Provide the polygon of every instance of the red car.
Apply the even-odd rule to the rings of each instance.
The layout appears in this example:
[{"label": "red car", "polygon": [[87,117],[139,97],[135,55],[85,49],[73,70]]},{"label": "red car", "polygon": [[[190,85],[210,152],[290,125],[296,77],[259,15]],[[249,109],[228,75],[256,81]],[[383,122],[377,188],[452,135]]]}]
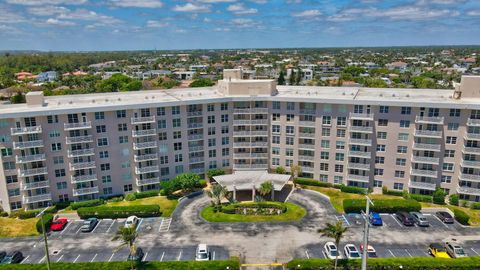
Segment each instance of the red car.
[{"label": "red car", "polygon": [[60,218],[54,221],[53,221],[50,227],[51,230],[54,231],[60,231],[64,229],[68,222],[69,221],[65,218]]}]

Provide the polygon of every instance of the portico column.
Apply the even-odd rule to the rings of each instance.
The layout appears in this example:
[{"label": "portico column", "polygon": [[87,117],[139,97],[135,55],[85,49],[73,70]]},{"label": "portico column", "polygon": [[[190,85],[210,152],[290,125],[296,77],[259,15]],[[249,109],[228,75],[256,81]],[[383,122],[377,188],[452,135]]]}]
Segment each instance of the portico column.
[{"label": "portico column", "polygon": [[236,201],[236,187],[237,186],[233,185],[233,200]]},{"label": "portico column", "polygon": [[255,185],[254,183],[252,186],[252,201],[255,202],[255,196],[256,192]]}]

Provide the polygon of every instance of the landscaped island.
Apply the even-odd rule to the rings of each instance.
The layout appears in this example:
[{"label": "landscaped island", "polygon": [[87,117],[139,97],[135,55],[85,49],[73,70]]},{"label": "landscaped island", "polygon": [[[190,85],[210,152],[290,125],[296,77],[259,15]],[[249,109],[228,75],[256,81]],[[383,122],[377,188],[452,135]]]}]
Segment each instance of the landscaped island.
[{"label": "landscaped island", "polygon": [[277,202],[247,202],[243,203],[235,203],[220,207],[209,206],[203,209],[201,213],[202,218],[210,222],[255,222],[278,221],[297,221],[302,219],[306,213],[305,209],[295,204],[286,202],[287,203]]}]

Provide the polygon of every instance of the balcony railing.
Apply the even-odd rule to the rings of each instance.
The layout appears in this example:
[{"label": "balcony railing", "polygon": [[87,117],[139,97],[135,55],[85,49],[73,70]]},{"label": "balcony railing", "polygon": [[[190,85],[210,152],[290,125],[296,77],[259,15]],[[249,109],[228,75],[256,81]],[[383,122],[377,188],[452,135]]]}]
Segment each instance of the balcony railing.
[{"label": "balcony railing", "polygon": [[92,127],[91,122],[92,121],[87,121],[85,122],[69,123],[65,123],[64,126],[64,130],[76,130],[85,129],[89,129]]},{"label": "balcony railing", "polygon": [[233,145],[234,148],[237,148],[250,147],[251,143],[252,142],[234,142]]},{"label": "balcony railing", "polygon": [[95,168],[96,166],[95,161],[86,161],[88,162],[71,163],[70,164],[70,171],[84,169]]},{"label": "balcony railing", "polygon": [[371,157],[371,152],[355,151],[349,151],[348,154],[349,157],[357,157],[370,159]]},{"label": "balcony railing", "polygon": [[23,197],[23,204],[35,203],[39,202],[50,201],[52,200],[51,194],[40,194],[42,195],[24,196]]},{"label": "balcony railing", "polygon": [[369,178],[371,177],[367,176],[353,174],[349,174],[347,178],[348,181],[353,181],[358,182],[369,183]]},{"label": "balcony railing", "polygon": [[139,155],[134,155],[134,161],[136,162],[140,162],[152,160],[156,160],[158,159],[158,155],[156,154],[143,154]]},{"label": "balcony railing", "polygon": [[298,124],[299,126],[314,127],[315,127],[316,123],[315,121],[299,121]]},{"label": "balcony railing", "polygon": [[190,170],[191,172],[196,173],[204,173],[205,171],[205,169],[203,168],[194,168]]},{"label": "balcony railing", "polygon": [[35,182],[27,183],[21,182],[20,184],[20,188],[23,190],[30,190],[40,188],[46,188],[50,187],[50,182],[48,181],[41,181],[39,182]]},{"label": "balcony railing", "polygon": [[92,194],[99,193],[99,189],[98,186],[93,187],[83,188],[73,189],[73,196],[78,196]]},{"label": "balcony railing", "polygon": [[315,133],[299,133],[299,137],[302,138],[313,138],[315,137]]},{"label": "balcony railing", "polygon": [[159,177],[152,177],[154,178],[142,179],[137,178],[136,181],[137,185],[140,186],[156,184],[159,184],[160,182],[160,181]]},{"label": "balcony railing", "polygon": [[74,184],[86,182],[95,181],[98,179],[96,174],[89,174],[87,175],[71,176],[71,183]]},{"label": "balcony railing", "polygon": [[415,123],[428,124],[438,124],[443,125],[444,123],[444,117],[432,117],[420,116],[416,116],[415,121]]},{"label": "balcony railing", "polygon": [[13,142],[13,148],[17,150],[32,148],[43,147],[44,145],[43,141],[41,140],[35,140],[35,141],[17,142]]},{"label": "balcony railing", "polygon": [[21,177],[26,177],[38,175],[43,175],[48,174],[48,171],[46,167],[41,167],[43,168],[27,169],[19,169],[18,171],[18,175]]},{"label": "balcony railing", "polygon": [[268,124],[268,120],[266,119],[258,119],[256,120],[233,120],[233,125],[264,125]]},{"label": "balcony railing", "polygon": [[435,151],[439,152],[441,149],[441,145],[439,144],[432,144],[418,143],[414,143],[413,145],[413,149],[416,150],[420,150]]},{"label": "balcony railing", "polygon": [[467,140],[476,140],[476,141],[480,140],[480,134],[476,133],[466,133],[465,138]]},{"label": "balcony railing", "polygon": [[349,130],[350,132],[367,133],[373,133],[373,127],[367,126],[350,126]]},{"label": "balcony railing", "polygon": [[241,109],[235,109],[233,110],[234,114],[261,114],[259,113],[264,114],[268,113],[268,108],[245,108]]},{"label": "balcony railing", "polygon": [[45,161],[46,159],[46,158],[45,154],[36,154],[36,155],[18,156],[16,156],[16,162],[19,163],[25,163],[41,161]]},{"label": "balcony railing", "polygon": [[86,143],[90,143],[93,142],[93,138],[92,135],[87,135],[85,136],[67,137],[66,138],[66,144]]},{"label": "balcony railing", "polygon": [[479,182],[480,182],[480,175],[473,174],[469,174],[461,173],[459,177],[460,180],[462,181]]},{"label": "balcony railing", "polygon": [[189,152],[197,152],[202,151],[204,150],[204,146],[198,145],[200,146],[189,146],[189,149],[188,147]]},{"label": "balcony railing", "polygon": [[374,117],[374,114],[372,113],[355,113],[351,112],[349,115],[349,118],[353,120],[364,120],[373,121]]},{"label": "balcony railing", "polygon": [[480,119],[476,119],[468,118],[467,122],[467,126],[480,126]]},{"label": "balcony railing", "polygon": [[193,135],[188,135],[188,140],[193,140],[191,141],[196,140],[202,140],[204,138],[203,135],[204,134],[197,134]]},{"label": "balcony railing", "polygon": [[266,147],[268,146],[268,142],[263,142],[257,141],[259,142],[252,142],[249,144],[253,147]]},{"label": "balcony railing", "polygon": [[457,186],[457,193],[470,195],[479,196],[480,196],[480,188],[475,188],[463,186],[459,186],[458,188]]},{"label": "balcony railing", "polygon": [[153,141],[149,142],[145,142],[137,143],[133,143],[133,146],[134,150],[138,150],[151,148],[155,148],[157,147],[157,143],[156,141]]},{"label": "balcony railing", "polygon": [[203,123],[190,123],[186,126],[190,129],[194,129],[201,128],[203,127]]},{"label": "balcony railing", "polygon": [[315,145],[313,144],[299,144],[298,147],[300,149],[315,149]]},{"label": "balcony railing", "polygon": [[200,163],[204,162],[205,158],[203,157],[190,157],[189,159],[189,163]]},{"label": "balcony railing", "polygon": [[436,189],[436,184],[434,183],[422,182],[412,181],[410,180],[408,184],[409,189],[410,188],[423,189],[435,191]]},{"label": "balcony railing", "polygon": [[436,138],[441,138],[442,136],[442,131],[438,131],[424,130],[419,130],[415,129],[414,134],[415,137],[419,137]]},{"label": "balcony railing", "polygon": [[254,136],[268,136],[268,131],[234,131],[232,135],[237,137],[240,136],[247,136],[245,137]]},{"label": "balcony railing", "polygon": [[433,157],[417,156],[413,155],[415,156],[412,156],[411,161],[415,163],[421,163],[426,164],[439,165],[439,158]]},{"label": "balcony railing", "polygon": [[306,115],[316,115],[316,110],[314,109],[300,109],[299,112],[299,114]]},{"label": "balcony railing", "polygon": [[299,155],[298,158],[298,160],[307,161],[312,161],[316,158],[313,156]]},{"label": "balcony railing", "polygon": [[463,153],[468,154],[473,154],[480,155],[480,148],[478,147],[464,147],[464,149],[462,151]]},{"label": "balcony railing", "polygon": [[195,110],[193,111],[188,111],[187,114],[188,117],[197,116],[202,116],[202,112],[203,114],[202,110]]},{"label": "balcony railing", "polygon": [[303,171],[301,172],[312,173],[314,172],[314,167],[302,166],[301,170]]},{"label": "balcony railing", "polygon": [[411,175],[414,176],[420,176],[433,178],[437,178],[438,175],[437,171],[430,170],[416,169],[411,169]]},{"label": "balcony railing", "polygon": [[477,168],[477,169],[480,168],[480,161],[463,160],[462,159],[461,165],[462,167]]},{"label": "balcony railing", "polygon": [[88,148],[90,149],[71,150],[68,150],[67,154],[69,158],[85,156],[90,156],[95,155],[95,152],[93,148]]},{"label": "balcony railing", "polygon": [[146,117],[132,117],[131,120],[131,124],[136,125],[136,124],[153,123],[155,122],[155,116],[148,116]]},{"label": "balcony railing", "polygon": [[156,129],[148,129],[144,130],[132,130],[132,137],[139,137],[148,136],[152,136],[156,135]]},{"label": "balcony railing", "polygon": [[136,167],[135,170],[136,174],[141,174],[157,172],[159,171],[159,168],[157,164],[156,166],[152,166],[142,167],[143,168]]},{"label": "balcony railing", "polygon": [[348,164],[348,168],[350,169],[367,170],[367,171],[370,170],[370,164],[356,163],[349,162]]},{"label": "balcony railing", "polygon": [[370,139],[362,139],[350,138],[348,142],[350,143],[348,144],[359,145],[368,146],[372,146],[372,140]]},{"label": "balcony railing", "polygon": [[42,127],[40,126],[34,126],[32,127],[25,127],[15,128],[11,128],[11,135],[20,135],[31,134],[35,134],[42,133]]}]

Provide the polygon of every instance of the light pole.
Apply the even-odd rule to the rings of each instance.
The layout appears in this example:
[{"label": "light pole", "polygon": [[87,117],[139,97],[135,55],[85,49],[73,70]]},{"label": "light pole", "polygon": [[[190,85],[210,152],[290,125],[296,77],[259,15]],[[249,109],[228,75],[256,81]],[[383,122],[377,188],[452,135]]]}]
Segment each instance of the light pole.
[{"label": "light pole", "polygon": [[45,252],[47,267],[48,270],[50,270],[50,260],[48,248],[48,244],[46,230],[44,222],[44,215],[45,211],[50,207],[47,207],[41,211],[36,217],[40,217],[42,228],[43,235],[44,241]]},{"label": "light pole", "polygon": [[368,241],[368,237],[369,223],[370,203],[372,206],[374,205],[370,198],[366,195],[366,211],[364,217],[365,224],[364,231],[363,247],[362,260],[362,264],[361,268],[362,270],[366,270],[367,265],[367,261]]}]

